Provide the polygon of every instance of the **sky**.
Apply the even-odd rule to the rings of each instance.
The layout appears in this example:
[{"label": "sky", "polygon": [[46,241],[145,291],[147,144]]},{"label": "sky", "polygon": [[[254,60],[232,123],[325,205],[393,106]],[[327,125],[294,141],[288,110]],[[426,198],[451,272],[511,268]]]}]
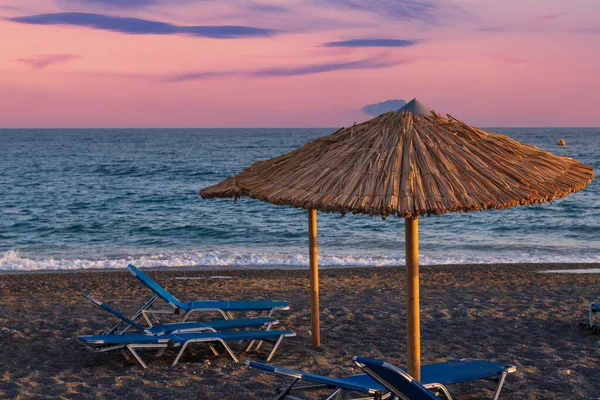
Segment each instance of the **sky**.
[{"label": "sky", "polygon": [[393,99],[417,99],[439,113],[451,115],[473,125],[485,127],[570,126],[600,126],[600,1],[594,0],[260,0],[0,0],[0,127],[60,128],[97,127],[342,127],[371,118],[361,110],[366,105]]}]

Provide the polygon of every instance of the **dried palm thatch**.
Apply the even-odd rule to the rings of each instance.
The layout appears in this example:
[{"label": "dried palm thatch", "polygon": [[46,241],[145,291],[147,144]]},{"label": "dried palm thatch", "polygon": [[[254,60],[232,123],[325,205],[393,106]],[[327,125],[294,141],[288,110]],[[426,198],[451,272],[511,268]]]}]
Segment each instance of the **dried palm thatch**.
[{"label": "dried palm thatch", "polygon": [[445,118],[432,111],[422,115],[406,111],[397,112],[391,111],[366,122],[339,130],[330,135],[312,141],[300,148],[272,159],[255,163],[238,174],[218,184],[202,189],[200,193],[203,198],[246,196],[275,204],[329,212],[352,213],[387,216],[412,217],[450,212],[465,212],[487,209],[502,209],[514,206],[547,202],[580,190],[589,184],[594,177],[593,168],[567,157],[553,155],[534,146],[523,144],[508,137],[472,127],[450,116]]}]

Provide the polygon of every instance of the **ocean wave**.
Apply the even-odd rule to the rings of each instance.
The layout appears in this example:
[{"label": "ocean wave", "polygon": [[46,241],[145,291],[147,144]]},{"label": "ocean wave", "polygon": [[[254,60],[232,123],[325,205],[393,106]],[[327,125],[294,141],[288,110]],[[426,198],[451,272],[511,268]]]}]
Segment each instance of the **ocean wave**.
[{"label": "ocean wave", "polygon": [[[250,253],[226,251],[189,252],[168,254],[163,253],[140,255],[126,255],[110,258],[87,259],[71,258],[31,258],[21,255],[17,250],[11,250],[4,253],[0,259],[0,271],[82,270],[89,269],[121,269],[132,263],[139,267],[194,267],[204,269],[243,268],[274,268],[295,269],[308,267],[308,255],[297,253]],[[528,263],[600,263],[600,255],[589,255],[576,257],[559,255],[512,254],[479,255],[475,254],[462,257],[450,255],[420,255],[420,265],[469,264]],[[319,266],[324,268],[347,267],[368,267],[404,265],[404,256],[400,254],[390,254],[386,255],[320,255]]]}]

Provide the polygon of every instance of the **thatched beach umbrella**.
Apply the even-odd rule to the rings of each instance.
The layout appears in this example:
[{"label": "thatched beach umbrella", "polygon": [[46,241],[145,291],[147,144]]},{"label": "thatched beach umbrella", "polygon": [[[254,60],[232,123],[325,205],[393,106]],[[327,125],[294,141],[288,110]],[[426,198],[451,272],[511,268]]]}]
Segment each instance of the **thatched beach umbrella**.
[{"label": "thatched beach umbrella", "polygon": [[405,218],[407,289],[408,367],[411,375],[420,380],[419,272],[418,261],[418,217],[426,215],[494,209],[547,202],[580,190],[590,183],[594,176],[592,168],[568,157],[557,156],[530,145],[523,144],[503,135],[491,133],[470,126],[450,116],[442,117],[413,99],[397,112],[391,111],[363,123],[341,129],[330,135],[314,140],[295,150],[271,159],[255,163],[238,174],[218,184],[202,189],[200,193],[203,198],[244,196],[280,205],[288,205],[308,210],[310,259],[312,334],[313,345],[320,346],[318,287],[318,263],[316,233],[316,211],[362,214]]}]

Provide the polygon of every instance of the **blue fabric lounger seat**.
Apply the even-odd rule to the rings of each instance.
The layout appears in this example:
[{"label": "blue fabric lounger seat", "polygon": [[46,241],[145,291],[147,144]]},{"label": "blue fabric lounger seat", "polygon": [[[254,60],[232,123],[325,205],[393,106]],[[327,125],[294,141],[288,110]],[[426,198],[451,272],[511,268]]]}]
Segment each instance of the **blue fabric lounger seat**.
[{"label": "blue fabric lounger seat", "polygon": [[130,327],[149,335],[164,335],[174,333],[227,330],[256,327],[265,327],[269,330],[272,325],[278,324],[278,321],[269,317],[251,318],[228,320],[219,320],[200,322],[191,322],[169,323],[162,324],[146,327],[128,318],[116,310],[87,294],[83,293],[84,297],[121,320],[119,324],[114,328],[110,330],[107,334],[117,332],[118,327],[122,324],[126,325],[125,329],[118,331],[118,334],[124,334]]},{"label": "blue fabric lounger seat", "polygon": [[[249,361],[248,365],[268,372],[293,378],[293,382],[281,390],[276,399],[279,399],[288,394],[311,390],[334,390],[330,398],[337,398],[334,396],[342,396],[346,392],[357,392],[375,398],[386,398],[390,397],[390,390],[366,374],[359,374],[344,378],[334,378],[307,373],[255,362]],[[482,379],[494,379],[499,381],[494,398],[498,397],[506,375],[516,371],[516,367],[499,363],[484,360],[462,359],[421,366],[421,383],[428,389],[444,393],[446,397],[451,398],[445,386],[458,383]],[[297,385],[300,380],[311,383],[303,386]]]},{"label": "blue fabric lounger seat", "polygon": [[594,313],[599,312],[600,312],[600,303],[591,303],[589,307],[589,325],[592,326],[594,325]]},{"label": "blue fabric lounger seat", "polygon": [[208,343],[214,354],[218,355],[212,344],[216,342],[221,343],[234,361],[238,362],[237,358],[226,342],[231,341],[257,340],[273,342],[273,348],[267,359],[271,359],[278,348],[283,338],[295,336],[295,332],[282,330],[250,330],[246,331],[208,332],[181,333],[157,336],[142,334],[104,335],[87,335],[79,336],[78,339],[85,344],[89,351],[102,352],[114,350],[129,350],[140,364],[146,369],[146,365],[134,349],[147,349],[158,348],[161,352],[167,348],[180,348],[179,352],[172,365],[176,365],[188,345],[194,343]]},{"label": "blue fabric lounger seat", "polygon": [[270,317],[275,310],[289,310],[289,305],[287,301],[273,300],[198,300],[187,302],[183,302],[174,297],[174,296],[146,274],[134,266],[129,264],[127,269],[156,295],[142,307],[141,311],[150,307],[156,298],[159,298],[166,302],[178,312],[184,312],[184,322],[192,312],[197,312],[216,311],[221,313],[225,319],[233,319],[231,312],[246,312],[250,311],[267,312]]}]

